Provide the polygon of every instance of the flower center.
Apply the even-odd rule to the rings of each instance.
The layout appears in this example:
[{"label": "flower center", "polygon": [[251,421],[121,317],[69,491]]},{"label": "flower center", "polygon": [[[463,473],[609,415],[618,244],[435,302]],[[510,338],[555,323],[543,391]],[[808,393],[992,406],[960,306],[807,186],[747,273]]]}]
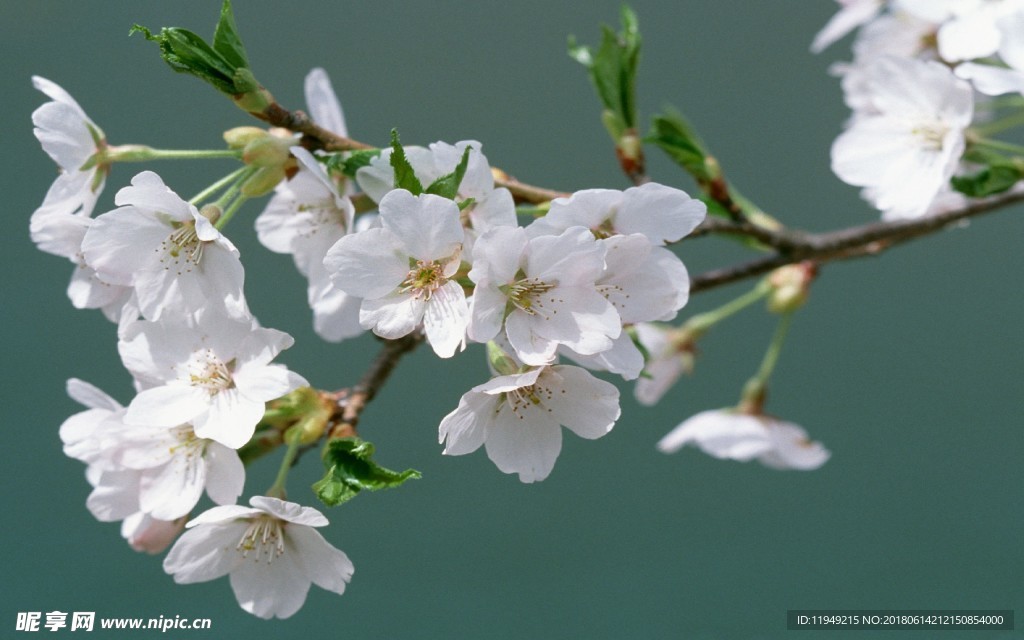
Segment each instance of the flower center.
[{"label": "flower center", "polygon": [[[511,305],[531,316],[541,314],[547,319],[545,304],[545,294],[555,288],[556,285],[542,281],[537,277],[519,280],[508,286],[505,292]],[[556,302],[555,298],[549,296],[546,300],[550,303]]]},{"label": "flower center", "polygon": [[435,291],[446,283],[448,279],[444,273],[444,265],[437,261],[411,261],[410,270],[399,288],[400,293],[410,293],[416,298],[422,297],[428,301]]},{"label": "flower center", "polygon": [[177,444],[170,447],[171,454],[184,456],[190,458],[197,455],[200,457],[205,453],[205,448],[209,440],[199,438],[194,434],[192,425],[184,425],[172,430],[172,436],[178,440]]},{"label": "flower center", "polygon": [[338,227],[344,229],[345,225],[343,212],[335,206],[333,200],[326,199],[316,202],[298,204],[297,211],[304,214],[306,219],[302,225],[297,228],[297,235],[307,238],[314,238],[324,227]]},{"label": "flower center", "polygon": [[262,515],[252,519],[250,523],[236,547],[244,559],[250,552],[254,552],[254,561],[259,562],[264,556],[268,565],[276,558],[283,555],[285,550],[282,520],[266,515]]},{"label": "flower center", "polygon": [[[504,394],[504,402],[519,420],[523,420],[532,411],[541,410],[551,414],[552,410],[547,405],[554,397],[554,391],[539,381],[531,385],[522,387],[510,391]],[[499,410],[503,404],[499,402]]]},{"label": "flower center", "polygon": [[189,363],[189,378],[190,384],[207,390],[211,396],[221,391],[233,387],[233,382],[229,366],[221,361],[209,348],[199,354]]},{"label": "flower center", "polygon": [[916,126],[912,129],[912,133],[917,139],[922,148],[926,150],[939,151],[943,148],[943,139],[950,128],[939,122],[935,122]]},{"label": "flower center", "polygon": [[172,232],[161,244],[157,250],[163,254],[160,260],[166,270],[175,269],[178,275],[191,272],[192,268],[200,264],[205,243],[199,240],[194,222],[183,223]]}]

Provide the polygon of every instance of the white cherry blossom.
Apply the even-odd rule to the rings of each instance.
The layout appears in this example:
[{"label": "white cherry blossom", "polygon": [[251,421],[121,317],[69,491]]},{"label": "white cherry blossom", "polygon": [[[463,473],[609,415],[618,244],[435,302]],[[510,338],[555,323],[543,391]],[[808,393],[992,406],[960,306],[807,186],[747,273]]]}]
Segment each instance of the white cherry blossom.
[{"label": "white cherry blossom", "polygon": [[150,554],[158,554],[168,547],[185,527],[187,518],[183,517],[170,521],[164,521],[153,518],[149,515],[142,512],[138,512],[122,520],[121,534],[133,550]]},{"label": "white cherry blossom", "polygon": [[612,303],[598,291],[596,282],[604,273],[606,246],[598,242],[589,229],[577,226],[568,229],[560,235],[545,235],[529,238],[524,228],[498,227],[480,237],[474,247],[474,261],[469,276],[475,283],[469,337],[474,341],[485,342],[496,337],[504,326],[508,340],[520,360],[530,366],[551,363],[560,344],[582,355],[592,355],[609,349],[622,330],[621,320]]},{"label": "white cherry blossom", "polygon": [[380,228],[369,229],[341,238],[328,252],[324,262],[336,287],[362,299],[359,323],[381,337],[394,339],[410,334],[422,324],[428,341],[439,357],[451,357],[464,341],[469,312],[464,290],[453,278],[461,266],[464,234],[457,205],[451,200],[428,194],[413,196],[410,192],[399,189],[386,193],[380,204]]},{"label": "white cherry blossom", "polygon": [[166,314],[180,316],[193,314],[204,308],[218,308],[231,315],[241,316],[247,313],[242,291],[244,275],[237,249],[206,217],[166,186],[157,174],[146,170],[132,178],[132,186],[121,189],[114,198],[119,209],[97,216],[86,233],[82,245],[85,262],[96,271],[99,278],[110,284],[133,287],[142,315],[148,320],[158,320]]},{"label": "white cherry blossom", "polygon": [[562,425],[585,439],[595,439],[609,432],[620,415],[618,390],[611,384],[595,377],[584,369],[569,365],[537,367],[519,374],[499,376],[467,392],[461,399],[458,407],[444,418],[439,427],[439,442],[445,445],[444,453],[448,455],[464,455],[484,446],[488,456],[503,473],[517,473],[522,482],[529,483],[545,479],[550,473],[561,450]]},{"label": "white cherry blossom", "polygon": [[128,327],[118,345],[123,362],[142,388],[129,405],[125,420],[126,424],[151,427],[175,427],[187,423],[192,425],[196,437],[213,440],[234,450],[247,443],[263,415],[266,403],[308,384],[303,378],[282,365],[269,363],[275,356],[294,342],[289,335],[273,329],[254,327],[252,320],[242,320],[226,317],[214,312],[201,314],[197,323],[164,321],[157,323],[141,320]]},{"label": "white cherry blossom", "polygon": [[[665,248],[653,245],[643,234],[615,235],[598,241],[606,247],[605,270],[595,284],[598,292],[611,302],[624,325],[673,319],[688,300],[689,280],[685,267],[678,257]],[[644,357],[627,332],[623,331],[608,350],[583,357],[563,347],[559,352],[592,369],[604,370],[621,375],[627,380],[637,379],[644,367]]]},{"label": "white cherry blossom", "polygon": [[94,490],[86,504],[101,521],[120,520],[139,511],[160,520],[170,521],[187,515],[198,502],[204,490],[216,504],[233,504],[242,491],[245,475],[243,465],[235,451],[213,441],[196,437],[190,424],[169,428],[139,427],[124,423],[125,409],[99,389],[76,379],[68,380],[68,394],[90,408],[72,416],[61,425],[60,434],[66,454],[89,464]]},{"label": "white cherry blossom", "polygon": [[[505,188],[495,188],[492,172],[485,156],[480,152],[481,144],[475,141],[460,141],[453,145],[442,142],[433,143],[427,148],[412,146],[403,147],[407,158],[422,186],[426,188],[437,179],[454,171],[461,159],[466,148],[471,147],[466,171],[457,193],[456,200],[461,201],[472,198],[474,203],[461,211],[461,215],[467,234],[464,242],[468,254],[475,238],[496,226],[516,226],[515,204],[509,191]],[[372,159],[369,165],[359,169],[356,174],[356,180],[364,192],[379,203],[388,192],[394,189],[394,170],[390,165],[391,149],[383,149],[378,157]]]},{"label": "white cherry blossom", "polygon": [[796,425],[763,415],[751,415],[727,409],[701,412],[687,419],[666,435],[658,444],[658,449],[665,453],[674,453],[684,446],[692,444],[713,457],[747,462],[756,459],[766,466],[777,469],[814,470],[822,466],[832,454],[819,443],[809,441],[806,432]]},{"label": "white cherry blossom", "polygon": [[103,133],[69,94],[57,84],[38,76],[32,76],[33,86],[53,100],[41,106],[32,113],[35,135],[48,155],[59,165],[61,173],[48,190],[43,203],[32,215],[30,226],[31,235],[41,250],[67,257],[67,253],[50,245],[48,236],[51,232],[48,228],[52,222],[66,216],[90,217],[104,184],[110,166],[94,161],[94,156],[105,147],[106,143]]},{"label": "white cherry blossom", "polygon": [[680,190],[655,183],[648,183],[623,191],[604,189],[579,190],[567,198],[558,198],[552,201],[548,213],[531,224],[528,230],[531,236],[556,235],[573,226],[582,226],[591,230],[597,237],[604,238],[614,235],[643,234],[652,244],[659,245],[677,241],[688,234],[702,222],[706,215],[706,205]]},{"label": "white cherry blossom", "polygon": [[341,136],[349,136],[344,115],[340,102],[334,90],[327,73],[324,69],[318,67],[311,70],[304,79],[304,94],[307,106],[312,120],[320,126]]},{"label": "white cherry blossom", "polygon": [[193,518],[187,525],[187,530],[177,541],[164,560],[163,567],[180,584],[203,582],[229,575],[232,588],[241,608],[261,618],[288,618],[303,606],[311,584],[342,595],[355,569],[346,554],[329,544],[315,528],[328,525],[327,519],[316,509],[266,496],[256,496],[250,499],[251,508],[237,505],[215,507]]},{"label": "white cherry blossom", "polygon": [[314,330],[325,340],[335,342],[358,335],[364,330],[359,323],[360,299],[352,297],[332,285],[330,275],[322,263],[328,250],[353,228],[354,208],[348,197],[339,193],[338,187],[309,152],[299,147],[292,147],[292,154],[299,160],[300,171],[289,180],[279,184],[274,195],[256,221],[256,229],[261,243],[274,252],[291,254],[299,271],[308,279],[307,299],[314,314]]},{"label": "white cherry blossom", "polygon": [[811,52],[819,53],[858,27],[874,18],[885,4],[885,0],[837,0],[842,7],[816,35],[811,46]]},{"label": "white cherry blossom", "polygon": [[690,373],[693,368],[693,347],[688,345],[678,345],[676,338],[678,330],[660,325],[648,323],[639,323],[634,326],[637,337],[650,356],[644,366],[645,376],[638,378],[634,390],[634,395],[638,402],[647,406],[654,406],[674,384],[683,373]]},{"label": "white cherry blossom", "polygon": [[1007,93],[1024,93],[1024,9],[1006,18],[1000,24],[1003,35],[999,49],[999,55],[1008,68],[990,64],[964,63],[957,66],[954,71],[958,77],[970,80],[978,91],[987,95],[999,95]]},{"label": "white cherry blossom", "polygon": [[939,63],[883,56],[866,70],[866,100],[872,111],[855,115],[848,128],[834,143],[832,149],[832,169],[841,179],[849,184],[865,187],[864,196],[882,211],[885,219],[912,218],[922,216],[956,170],[965,145],[965,131],[973,116],[973,95],[969,85]]}]

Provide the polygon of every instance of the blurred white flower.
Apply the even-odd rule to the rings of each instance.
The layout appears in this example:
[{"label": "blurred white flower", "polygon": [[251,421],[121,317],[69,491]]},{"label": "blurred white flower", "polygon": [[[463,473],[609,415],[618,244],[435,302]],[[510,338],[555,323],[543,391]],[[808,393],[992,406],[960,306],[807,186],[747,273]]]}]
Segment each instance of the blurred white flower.
[{"label": "blurred white flower", "polygon": [[299,172],[289,180],[279,183],[274,195],[256,221],[256,229],[261,243],[274,252],[292,254],[297,268],[308,280],[307,298],[314,315],[314,330],[325,340],[335,342],[358,335],[364,330],[359,323],[360,300],[333,286],[323,262],[328,250],[353,228],[354,208],[348,197],[339,193],[338,187],[309,152],[300,147],[292,147],[292,153],[299,162]]},{"label": "blurred white flower", "polygon": [[777,469],[811,470],[819,468],[830,458],[830,452],[817,442],[811,442],[803,429],[796,425],[761,415],[750,415],[727,409],[701,412],[687,419],[666,435],[657,445],[663,453],[674,453],[686,445],[692,444],[711,456],[722,459],[730,459],[744,462],[756,459],[766,466]]},{"label": "blurred white flower", "polygon": [[973,116],[973,94],[968,84],[954,76],[948,68],[938,63],[884,56],[873,63],[864,71],[863,101],[870,109],[855,113],[846,131],[832,145],[832,168],[839,178],[850,184],[864,187],[864,196],[882,211],[885,219],[913,218],[923,215],[956,170],[965,145],[965,132]]}]

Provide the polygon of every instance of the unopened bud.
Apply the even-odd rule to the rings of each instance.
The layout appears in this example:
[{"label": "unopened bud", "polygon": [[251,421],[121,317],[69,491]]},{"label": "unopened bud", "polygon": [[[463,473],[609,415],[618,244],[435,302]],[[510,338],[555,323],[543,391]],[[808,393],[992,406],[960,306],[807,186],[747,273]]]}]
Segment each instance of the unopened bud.
[{"label": "unopened bud", "polygon": [[489,363],[494,372],[502,376],[515,374],[518,370],[518,365],[514,359],[501,348],[498,344],[490,340],[487,344],[487,352]]},{"label": "unopened bud", "polygon": [[256,137],[245,145],[242,158],[246,164],[261,167],[281,166],[290,156],[290,147],[294,145],[294,140],[290,138],[286,139],[269,134],[262,137]]},{"label": "unopened bud", "polygon": [[200,214],[214,224],[219,220],[223,212],[221,208],[215,204],[210,204],[203,206],[200,210]]},{"label": "unopened bud", "polygon": [[285,177],[286,173],[283,166],[279,166],[260,167],[242,186],[240,190],[243,196],[249,198],[258,197],[266,194],[273,190]]},{"label": "unopened bud", "polygon": [[617,147],[622,158],[634,161],[638,160],[643,157],[642,148],[642,144],[640,138],[636,135],[634,130],[630,129],[619,138],[617,142]]},{"label": "unopened bud", "polygon": [[223,134],[223,138],[231,149],[242,149],[251,142],[256,139],[266,137],[270,134],[265,130],[259,127],[253,126],[241,126],[230,129]]},{"label": "unopened bud", "polygon": [[814,263],[806,261],[800,263],[783,266],[775,270],[768,276],[767,280],[771,288],[767,298],[767,307],[771,312],[780,314],[794,311],[802,306],[808,298],[810,285],[817,273],[817,268]]}]

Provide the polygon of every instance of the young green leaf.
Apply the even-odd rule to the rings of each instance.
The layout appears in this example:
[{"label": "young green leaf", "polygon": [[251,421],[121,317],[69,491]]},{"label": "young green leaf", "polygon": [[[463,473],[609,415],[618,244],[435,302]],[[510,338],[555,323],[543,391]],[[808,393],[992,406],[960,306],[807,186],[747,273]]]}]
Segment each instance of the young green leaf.
[{"label": "young green leaf", "polygon": [[662,114],[656,115],[652,120],[652,127],[645,141],[653,144],[660,148],[675,162],[694,177],[699,182],[706,182],[716,178],[712,167],[708,167],[706,159],[708,154],[702,141],[682,114],[672,109],[668,109]]},{"label": "young green leaf", "polygon": [[438,178],[427,187],[426,193],[437,195],[446,198],[454,200],[466,172],[468,165],[469,157],[472,147],[467,146],[460,161],[453,172],[442,176]]},{"label": "young green leaf", "polygon": [[326,164],[329,172],[337,174],[340,173],[350,178],[355,178],[356,172],[361,168],[369,165],[371,160],[381,154],[379,149],[356,150],[347,154],[337,153],[327,157]]},{"label": "young green leaf", "polygon": [[571,35],[568,42],[568,52],[571,57],[587,68],[593,85],[604,107],[602,119],[611,136],[617,141],[627,130],[636,128],[637,118],[635,95],[635,81],[641,42],[636,15],[629,7],[623,6],[621,11],[622,31],[617,34],[608,26],[602,27],[602,41],[596,53],[586,46],[578,44]]},{"label": "young green leaf", "polygon": [[221,14],[214,34],[213,47],[220,54],[231,64],[236,68],[248,68],[249,65],[246,52],[238,34],[233,15],[230,0],[224,0],[222,5]]},{"label": "young green leaf", "polygon": [[372,459],[374,448],[372,444],[354,437],[330,440],[323,453],[324,464],[327,471],[326,475],[313,485],[313,489],[321,501],[328,506],[336,506],[350,500],[363,490],[374,490],[396,487],[411,478],[419,479],[421,475],[418,471],[410,469],[402,472],[396,472],[380,466]]},{"label": "young green leaf", "polygon": [[409,162],[402,146],[396,129],[392,129],[391,134],[391,140],[392,152],[390,156],[390,164],[394,170],[394,180],[396,188],[406,189],[414,195],[421,195],[424,191],[423,186],[415,174],[414,170]]},{"label": "young green leaf", "polygon": [[1001,193],[1009,189],[1024,177],[1020,168],[1011,163],[994,164],[971,176],[955,176],[950,180],[954,189],[970,197],[983,197]]}]

